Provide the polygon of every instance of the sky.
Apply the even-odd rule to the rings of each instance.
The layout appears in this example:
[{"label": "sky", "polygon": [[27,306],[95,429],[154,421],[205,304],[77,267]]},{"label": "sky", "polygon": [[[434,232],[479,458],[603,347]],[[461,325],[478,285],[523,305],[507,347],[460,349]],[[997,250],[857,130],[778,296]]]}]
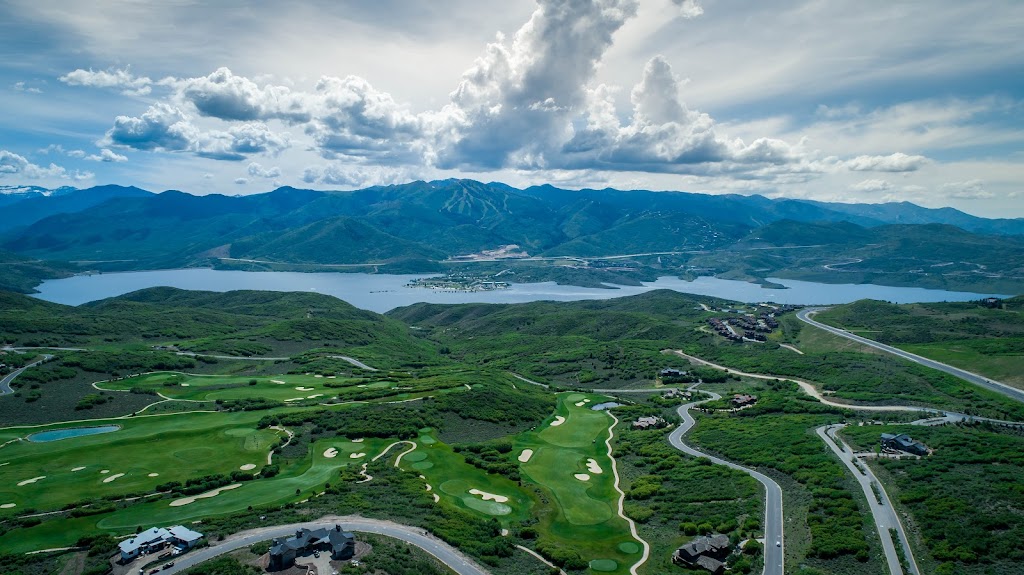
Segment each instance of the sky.
[{"label": "sky", "polygon": [[112,184],[230,195],[260,193],[282,186],[343,190],[422,179],[467,178],[525,186],[549,183],[563,188],[616,188],[747,194],[844,202],[909,201],[929,207],[949,206],[986,217],[1024,217],[1024,2],[921,0],[874,2],[843,0],[436,0],[314,0],[201,3],[187,0],[99,0],[87,3],[52,0],[4,0],[0,10],[0,144],[0,185],[88,186]]}]

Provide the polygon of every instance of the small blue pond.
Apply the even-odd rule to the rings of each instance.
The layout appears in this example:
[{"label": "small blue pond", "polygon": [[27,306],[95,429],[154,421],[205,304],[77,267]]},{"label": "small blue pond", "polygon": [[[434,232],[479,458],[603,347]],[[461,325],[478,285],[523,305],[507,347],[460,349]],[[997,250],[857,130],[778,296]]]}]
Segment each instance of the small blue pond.
[{"label": "small blue pond", "polygon": [[616,407],[622,406],[622,404],[614,402],[605,402],[607,403],[596,404],[590,408],[595,411],[600,411],[610,409]]},{"label": "small blue pond", "polygon": [[35,442],[50,442],[65,439],[107,433],[116,431],[122,428],[118,425],[103,426],[79,428],[71,428],[42,432],[29,435],[27,440]]}]

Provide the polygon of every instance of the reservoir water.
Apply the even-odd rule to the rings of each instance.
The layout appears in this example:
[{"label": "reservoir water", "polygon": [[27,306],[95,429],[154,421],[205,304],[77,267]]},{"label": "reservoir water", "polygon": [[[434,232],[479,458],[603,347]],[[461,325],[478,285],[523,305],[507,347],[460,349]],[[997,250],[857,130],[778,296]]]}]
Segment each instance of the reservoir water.
[{"label": "reservoir water", "polygon": [[85,275],[46,281],[41,284],[35,297],[56,303],[75,305],[116,296],[146,288],[161,286],[222,292],[234,290],[309,291],[335,296],[357,307],[381,313],[399,307],[421,302],[452,304],[457,303],[518,303],[543,300],[568,301],[612,298],[633,295],[656,289],[663,289],[753,303],[768,301],[779,303],[816,305],[847,303],[861,299],[876,299],[897,303],[976,300],[985,297],[1007,297],[1003,294],[983,294],[919,288],[882,286],[869,284],[831,284],[768,278],[789,289],[769,289],[750,283],[702,276],[691,282],[672,277],[663,277],[640,286],[612,286],[608,289],[558,285],[553,282],[513,284],[510,289],[474,292],[447,291],[408,287],[409,280],[430,275],[402,275],[347,273],[250,272],[196,268],[180,270],[166,270]]},{"label": "reservoir water", "polygon": [[117,425],[109,425],[105,426],[101,426],[78,428],[71,428],[35,433],[28,436],[27,439],[33,442],[50,442],[65,439],[107,433],[119,430],[121,427]]}]

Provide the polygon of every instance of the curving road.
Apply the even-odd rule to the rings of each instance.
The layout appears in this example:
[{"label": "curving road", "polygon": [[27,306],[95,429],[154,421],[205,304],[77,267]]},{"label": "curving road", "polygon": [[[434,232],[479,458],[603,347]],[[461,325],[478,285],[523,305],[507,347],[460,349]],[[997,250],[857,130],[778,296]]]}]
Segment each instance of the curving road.
[{"label": "curving road", "polygon": [[14,393],[14,390],[10,386],[11,382],[23,372],[28,369],[51,359],[55,356],[46,354],[45,353],[41,359],[16,370],[6,376],[0,380],[0,396]]},{"label": "curving road", "polygon": [[[855,463],[856,459],[851,448],[836,436],[836,430],[843,428],[846,424],[835,424],[818,427],[815,431],[847,467],[860,485],[868,502],[885,555],[891,575],[905,575],[889,530],[895,529],[907,560],[910,575],[921,575],[902,524],[884,488],[868,465]],[[875,488],[881,501],[875,496]]]},{"label": "curving road", "polygon": [[271,539],[293,536],[296,530],[303,527],[313,529],[322,527],[330,529],[336,524],[340,524],[344,530],[382,535],[405,541],[422,549],[449,567],[460,575],[490,575],[487,571],[457,550],[440,540],[427,534],[424,530],[381,520],[368,519],[356,516],[327,516],[314,521],[258,528],[238,533],[216,544],[176,559],[173,567],[160,571],[160,575],[169,575],[181,572],[220,555]]},{"label": "curving road", "polygon": [[[689,412],[691,408],[704,402],[719,399],[721,396],[712,392],[704,391],[712,396],[710,399],[687,403],[679,407],[677,411],[684,422],[670,434],[669,440],[673,447],[692,456],[706,458],[715,463],[745,472],[763,485],[766,493],[764,562],[764,575],[782,575],[784,570],[783,521],[782,490],[774,480],[759,472],[707,454],[688,446],[683,440],[684,435],[695,425],[695,420]],[[689,389],[695,389],[696,384]]]},{"label": "curving road", "polygon": [[853,334],[845,330],[824,324],[811,318],[813,314],[829,308],[805,308],[797,313],[797,318],[804,322],[834,334],[889,353],[924,366],[942,371],[971,383],[1007,396],[1018,401],[1024,402],[1024,391],[974,373],[914,354],[864,337]]}]

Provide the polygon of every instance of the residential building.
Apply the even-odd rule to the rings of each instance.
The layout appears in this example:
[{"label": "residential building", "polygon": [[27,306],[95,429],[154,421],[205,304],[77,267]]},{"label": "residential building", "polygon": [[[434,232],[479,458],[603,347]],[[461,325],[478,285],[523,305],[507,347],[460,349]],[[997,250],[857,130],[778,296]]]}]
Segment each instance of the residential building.
[{"label": "residential building", "polygon": [[747,406],[752,405],[757,402],[757,397],[755,396],[744,394],[735,394],[731,401],[734,407],[738,408]]},{"label": "residential building", "polygon": [[120,542],[119,547],[122,562],[128,562],[139,556],[161,550],[169,546],[173,546],[180,552],[190,549],[196,545],[203,536],[202,534],[191,530],[180,525],[167,528],[153,527]]},{"label": "residential building", "polygon": [[728,536],[723,534],[715,534],[696,538],[690,542],[678,548],[672,558],[673,563],[692,568],[702,568],[715,575],[719,575],[725,571],[725,565],[723,561],[731,552],[731,546]]},{"label": "residential building", "polygon": [[648,417],[640,417],[631,425],[637,429],[652,429],[659,428],[665,425],[665,420],[660,417],[652,416]]},{"label": "residential building", "polygon": [[355,547],[355,539],[353,534],[342,530],[340,525],[335,525],[332,529],[322,528],[311,530],[304,528],[297,530],[295,536],[284,540],[274,539],[270,551],[270,558],[268,569],[272,571],[284,569],[294,564],[296,557],[318,551],[331,552],[331,558],[335,560],[343,560],[353,558]]},{"label": "residential building", "polygon": [[881,445],[885,448],[901,451],[921,456],[929,454],[929,448],[924,444],[914,440],[908,434],[901,434],[897,435],[886,433],[881,433]]}]

